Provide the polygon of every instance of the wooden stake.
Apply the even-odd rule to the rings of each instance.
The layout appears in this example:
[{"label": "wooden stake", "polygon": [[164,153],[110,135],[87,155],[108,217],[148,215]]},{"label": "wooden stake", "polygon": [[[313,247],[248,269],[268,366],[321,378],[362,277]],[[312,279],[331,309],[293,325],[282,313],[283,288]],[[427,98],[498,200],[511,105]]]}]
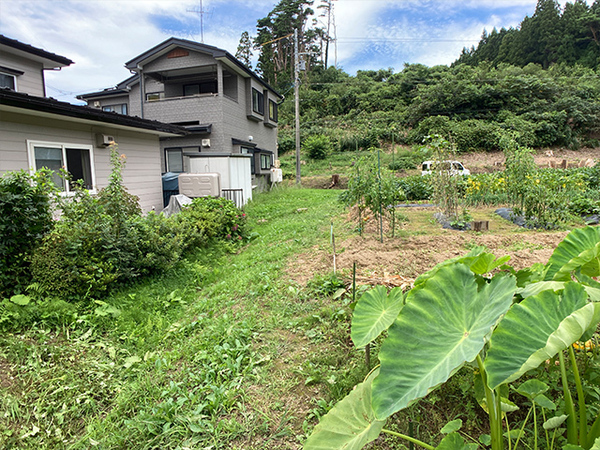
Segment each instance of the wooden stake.
[{"label": "wooden stake", "polygon": [[336,271],[336,253],[335,242],[335,238],[333,230],[333,220],[331,223],[331,239],[333,251],[333,272],[335,275]]}]

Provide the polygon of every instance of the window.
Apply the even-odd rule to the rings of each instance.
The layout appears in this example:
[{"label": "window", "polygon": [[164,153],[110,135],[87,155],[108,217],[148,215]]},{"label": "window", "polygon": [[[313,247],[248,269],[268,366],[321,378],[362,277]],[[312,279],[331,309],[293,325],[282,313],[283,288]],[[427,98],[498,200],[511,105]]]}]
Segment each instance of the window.
[{"label": "window", "polygon": [[203,94],[217,93],[217,81],[205,81],[200,83],[185,85],[183,87],[183,96],[190,96],[194,95]]},{"label": "window", "polygon": [[16,77],[13,75],[4,73],[0,73],[0,88],[7,88],[11,90],[16,91]]},{"label": "window", "polygon": [[118,104],[116,105],[107,105],[102,107],[103,111],[111,112],[115,112],[126,115],[127,113],[127,104]]},{"label": "window", "polygon": [[269,100],[269,120],[275,122],[277,122],[277,117],[278,113],[277,108],[277,103],[272,100]]},{"label": "window", "polygon": [[200,93],[200,85],[198,84],[194,84],[192,85],[185,85],[184,88],[184,96],[188,96],[197,95]]},{"label": "window", "polygon": [[166,172],[172,172],[179,173],[183,172],[183,152],[182,148],[167,148],[165,150]]},{"label": "window", "polygon": [[[254,155],[254,151],[252,148],[246,147],[242,147],[241,146],[240,151],[242,154],[247,154]],[[250,160],[251,162],[251,174],[255,174],[255,163],[254,156],[252,156]]]},{"label": "window", "polygon": [[252,111],[262,115],[263,113],[264,115],[264,97],[263,93],[262,93],[257,90],[253,88],[252,91]]},{"label": "window", "polygon": [[[77,183],[82,183],[86,189],[93,191],[95,183],[95,175],[93,169],[93,151],[91,146],[75,144],[63,144],[28,141],[30,164],[33,170],[38,170],[42,168],[47,168],[52,170],[52,180],[63,192],[69,193]],[[70,177],[69,183],[65,183],[60,170],[62,169],[66,170]]]},{"label": "window", "polygon": [[156,92],[158,93],[147,93],[146,96],[146,101],[156,101],[160,100],[163,96],[164,95],[160,92]]},{"label": "window", "polygon": [[271,166],[271,155],[267,154],[261,154],[260,157],[260,162],[261,170],[270,170]]}]

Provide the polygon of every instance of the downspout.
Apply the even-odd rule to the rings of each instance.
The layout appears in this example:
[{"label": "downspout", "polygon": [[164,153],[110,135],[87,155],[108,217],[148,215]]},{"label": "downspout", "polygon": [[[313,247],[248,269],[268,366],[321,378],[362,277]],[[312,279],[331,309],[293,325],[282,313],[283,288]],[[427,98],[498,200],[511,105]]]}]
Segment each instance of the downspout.
[{"label": "downspout", "polygon": [[140,82],[140,110],[141,118],[144,118],[144,108],[145,86],[145,81],[142,67],[138,65],[138,68],[137,66]]},{"label": "downspout", "polygon": [[57,71],[61,71],[61,68],[46,69],[42,67],[41,72],[42,83],[43,91],[43,97],[46,98],[47,98],[46,86],[45,81],[45,72],[46,70]]},{"label": "downspout", "polygon": [[217,61],[217,88],[218,96],[221,97],[224,95],[223,86],[223,70],[221,61]]}]

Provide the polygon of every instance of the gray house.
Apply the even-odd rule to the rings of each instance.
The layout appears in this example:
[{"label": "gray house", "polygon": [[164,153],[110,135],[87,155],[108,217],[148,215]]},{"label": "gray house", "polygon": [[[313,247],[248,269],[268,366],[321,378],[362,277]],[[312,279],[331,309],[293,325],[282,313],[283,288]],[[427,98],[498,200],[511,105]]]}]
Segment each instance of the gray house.
[{"label": "gray house", "polygon": [[[120,153],[126,155],[127,161],[123,174],[123,180],[130,193],[138,196],[142,210],[161,209],[163,204],[161,176],[161,162],[160,139],[186,135],[187,131],[182,127],[72,104],[56,101],[45,96],[44,71],[64,68],[74,63],[69,59],[0,35],[0,174],[21,169],[34,171],[42,167],[53,169],[65,168],[74,180],[81,180],[93,194],[109,183],[110,167],[109,142],[114,141],[118,143]],[[56,182],[67,196],[70,192],[70,185],[56,176]]]},{"label": "gray house", "polygon": [[226,51],[215,47],[183,39],[170,38],[126,63],[133,76],[112,88],[79,96],[90,107],[168,123],[184,127],[189,133],[184,136],[161,138],[161,162],[163,172],[186,172],[195,171],[194,158],[233,156],[243,154],[249,155],[252,184],[260,190],[270,181],[270,170],[277,156],[277,106],[283,97],[260,78]]}]

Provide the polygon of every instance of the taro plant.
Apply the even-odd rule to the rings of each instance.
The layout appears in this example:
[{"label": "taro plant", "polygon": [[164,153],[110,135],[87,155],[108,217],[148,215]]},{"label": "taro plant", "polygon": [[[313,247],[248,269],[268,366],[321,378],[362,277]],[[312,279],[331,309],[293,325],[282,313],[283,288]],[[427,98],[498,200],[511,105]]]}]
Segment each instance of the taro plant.
[{"label": "taro plant", "polygon": [[[522,438],[526,420],[520,429],[510,429],[509,413],[519,408],[509,398],[510,386],[526,374],[529,380],[511,389],[529,400],[534,418],[533,441],[528,448],[555,448],[556,438],[570,450],[600,448],[600,415],[592,417],[597,408],[588,408],[572,344],[589,338],[600,321],[600,284],[594,278],[600,276],[600,227],[573,230],[556,249],[545,266],[516,271],[506,264],[508,257],[497,259],[482,248],[475,248],[465,256],[443,262],[415,280],[414,286],[405,296],[393,289],[389,294],[382,286],[367,292],[359,299],[353,315],[351,336],[356,346],[364,346],[388,331],[379,353],[380,364],[345,398],[324,416],[304,445],[304,450],[325,449],[360,449],[383,433],[407,440],[426,449],[467,449],[479,447],[477,441],[466,443],[462,435],[453,430],[436,446],[384,428],[388,417],[412,404],[446,381],[464,365],[471,363],[476,367],[475,395],[488,414],[490,435],[479,436],[479,441],[495,450],[516,448]],[[537,425],[537,410],[545,419],[547,411],[555,410],[556,404],[546,397],[544,384],[532,377],[532,370],[557,356],[559,361],[564,400],[564,413],[544,420],[543,432]],[[566,436],[557,428],[566,422]],[[576,394],[573,398],[570,384],[573,379]]]}]

